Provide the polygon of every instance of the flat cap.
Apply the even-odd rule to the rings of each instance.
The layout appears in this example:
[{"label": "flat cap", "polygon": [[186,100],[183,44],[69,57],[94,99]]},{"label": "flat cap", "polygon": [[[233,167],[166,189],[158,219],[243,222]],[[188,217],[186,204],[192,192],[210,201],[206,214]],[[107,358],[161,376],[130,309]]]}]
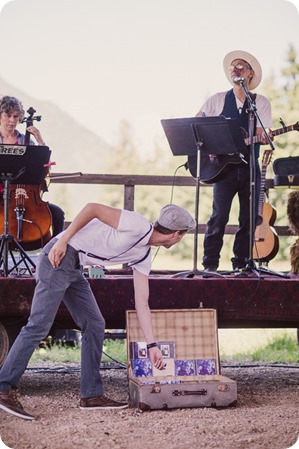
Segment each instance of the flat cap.
[{"label": "flat cap", "polygon": [[168,204],[161,209],[159,217],[157,221],[160,225],[170,230],[176,231],[183,230],[192,230],[196,227],[196,223],[194,219],[189,212],[185,209],[179,206],[172,204]]}]

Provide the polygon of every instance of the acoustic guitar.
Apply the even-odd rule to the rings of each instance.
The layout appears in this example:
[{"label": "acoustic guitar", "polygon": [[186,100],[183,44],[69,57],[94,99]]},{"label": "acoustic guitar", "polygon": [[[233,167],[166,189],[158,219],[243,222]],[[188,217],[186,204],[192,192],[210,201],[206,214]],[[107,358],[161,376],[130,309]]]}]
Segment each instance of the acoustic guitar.
[{"label": "acoustic guitar", "polygon": [[273,226],[277,216],[275,208],[268,202],[265,192],[266,174],[267,167],[270,163],[273,151],[269,149],[264,151],[261,167],[261,178],[257,222],[253,247],[253,259],[263,262],[267,262],[275,257],[279,249],[279,241],[278,236]]},{"label": "acoustic guitar", "polygon": [[[202,152],[200,156],[200,181],[206,184],[213,184],[220,180],[222,172],[227,165],[232,164],[240,164],[245,156],[239,153],[223,154],[217,154],[217,156],[211,156]],[[294,130],[299,131],[299,121],[293,125],[283,126],[275,130],[272,130],[272,134],[274,137]],[[188,156],[188,167],[190,172],[192,176],[196,178],[197,174],[197,156]],[[253,143],[261,143],[261,136],[253,136]],[[244,140],[246,145],[250,145],[250,140],[247,136]]]}]

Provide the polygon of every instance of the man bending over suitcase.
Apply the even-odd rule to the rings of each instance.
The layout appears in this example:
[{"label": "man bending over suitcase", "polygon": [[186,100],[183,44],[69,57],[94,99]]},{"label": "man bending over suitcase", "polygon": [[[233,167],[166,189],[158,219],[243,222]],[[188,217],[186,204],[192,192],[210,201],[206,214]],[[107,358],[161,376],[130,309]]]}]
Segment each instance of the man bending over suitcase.
[{"label": "man bending over suitcase", "polygon": [[133,269],[135,305],[140,325],[148,344],[151,361],[156,368],[163,369],[164,365],[162,355],[155,342],[148,302],[149,296],[148,276],[151,268],[151,246],[170,248],[181,240],[187,231],[195,228],[195,221],[185,209],[175,205],[168,205],[163,208],[157,221],[153,224],[136,212],[123,210],[100,204],[89,203],[79,213],[69,227],[46,245],[40,254],[36,273],[37,283],[32,302],[31,312],[27,325],[23,328],[14,343],[0,372],[0,409],[24,419],[33,420],[34,416],[24,410],[17,398],[17,389],[18,383],[35,349],[50,330],[61,302],[64,302],[82,333],[80,395],[80,408],[84,410],[97,409],[120,409],[128,407],[126,403],[117,402],[103,395],[103,385],[99,370],[101,361],[105,327],[105,323],[89,284],[83,275],[81,267],[87,265],[100,264],[104,266],[128,263]]}]

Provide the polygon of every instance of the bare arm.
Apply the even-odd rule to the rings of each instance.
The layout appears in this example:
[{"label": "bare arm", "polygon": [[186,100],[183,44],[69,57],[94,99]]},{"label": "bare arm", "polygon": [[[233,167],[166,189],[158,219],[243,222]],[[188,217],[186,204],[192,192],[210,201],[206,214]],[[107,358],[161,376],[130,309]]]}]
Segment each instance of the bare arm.
[{"label": "bare arm", "polygon": [[[151,343],[155,341],[152,327],[151,314],[148,302],[149,296],[149,289],[148,276],[141,273],[135,269],[133,273],[134,286],[135,298],[135,306],[140,326],[146,339],[147,343]],[[151,361],[154,366],[159,369],[164,369],[164,364],[161,352],[158,347],[154,347],[149,349],[149,353]]]},{"label": "bare arm", "polygon": [[78,214],[74,219],[68,228],[58,241],[54,244],[49,253],[49,259],[53,267],[56,268],[58,267],[65,254],[66,250],[67,244],[72,237],[81,229],[92,220],[96,218],[112,227],[116,229],[119,223],[121,212],[121,210],[108,206],[96,203],[88,203]]}]

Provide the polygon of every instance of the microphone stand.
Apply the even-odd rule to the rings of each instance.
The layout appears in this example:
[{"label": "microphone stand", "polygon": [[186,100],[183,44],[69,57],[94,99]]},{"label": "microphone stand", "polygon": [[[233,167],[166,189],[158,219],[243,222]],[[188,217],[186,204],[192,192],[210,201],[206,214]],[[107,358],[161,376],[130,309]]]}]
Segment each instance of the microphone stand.
[{"label": "microphone stand", "polygon": [[250,271],[256,274],[263,273],[279,276],[280,277],[289,278],[289,276],[279,272],[271,271],[264,267],[259,266],[257,269],[253,256],[253,249],[256,224],[256,175],[257,161],[255,157],[254,138],[254,121],[255,117],[263,130],[269,145],[270,145],[272,152],[275,148],[258,114],[255,103],[252,99],[248,90],[244,83],[244,78],[239,77],[237,80],[242,88],[247,98],[248,104],[249,125],[248,127],[250,147],[250,223],[249,250],[249,257],[245,269],[242,271]]}]

